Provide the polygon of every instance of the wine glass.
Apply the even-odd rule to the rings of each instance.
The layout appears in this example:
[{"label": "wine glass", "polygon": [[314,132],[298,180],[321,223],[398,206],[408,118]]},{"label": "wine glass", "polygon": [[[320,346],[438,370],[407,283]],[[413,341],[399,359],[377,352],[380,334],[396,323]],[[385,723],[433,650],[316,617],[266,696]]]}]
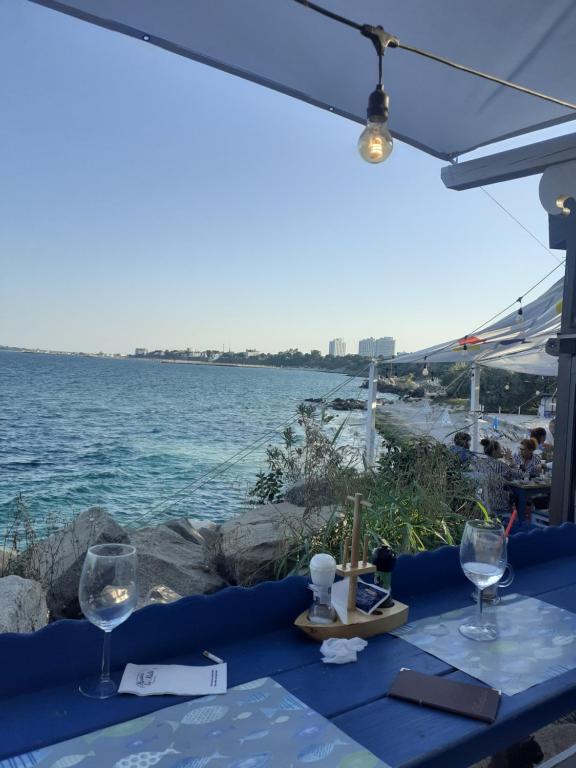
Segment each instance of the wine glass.
[{"label": "wine glass", "polygon": [[100,679],[85,682],[80,685],[80,690],[83,694],[92,698],[106,699],[117,694],[118,685],[110,678],[110,638],[113,628],[126,620],[135,609],[138,597],[136,548],[130,545],[120,544],[100,544],[89,548],[84,563],[80,580],[79,593],[79,602],[84,615],[90,622],[104,631],[104,639]]},{"label": "wine glass", "polygon": [[507,563],[505,530],[501,524],[493,521],[473,520],[466,522],[464,533],[460,545],[460,562],[465,575],[478,589],[479,596],[478,601],[477,623],[462,624],[459,628],[460,633],[471,640],[480,641],[490,641],[496,639],[497,635],[496,626],[485,621],[483,614],[483,590],[500,581],[504,573]]}]

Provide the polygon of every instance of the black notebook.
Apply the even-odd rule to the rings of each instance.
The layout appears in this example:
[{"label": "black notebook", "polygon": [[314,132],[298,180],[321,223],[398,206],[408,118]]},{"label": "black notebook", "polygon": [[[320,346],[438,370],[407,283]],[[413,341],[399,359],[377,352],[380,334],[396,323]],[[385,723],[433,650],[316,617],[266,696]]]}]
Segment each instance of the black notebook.
[{"label": "black notebook", "polygon": [[438,677],[407,669],[401,669],[391,686],[389,696],[398,698],[490,723],[495,721],[501,698],[501,692],[492,688],[458,682],[442,677]]}]

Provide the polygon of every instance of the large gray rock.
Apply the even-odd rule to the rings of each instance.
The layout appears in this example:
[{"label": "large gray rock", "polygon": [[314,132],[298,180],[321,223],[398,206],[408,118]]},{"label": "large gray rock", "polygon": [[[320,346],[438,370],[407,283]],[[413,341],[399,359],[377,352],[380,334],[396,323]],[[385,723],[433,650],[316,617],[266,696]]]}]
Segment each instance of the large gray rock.
[{"label": "large gray rock", "polygon": [[332,514],[331,508],[323,508],[316,512],[307,512],[302,508],[286,502],[271,504],[256,507],[220,526],[218,547],[215,556],[219,571],[233,584],[250,585],[268,579],[275,578],[278,562],[288,554],[296,542],[311,536],[318,532],[326,523]]},{"label": "large gray rock", "polygon": [[299,480],[284,493],[284,500],[299,507],[304,507],[308,509],[316,509],[330,505],[334,503],[336,499],[336,490],[333,483],[326,479],[318,478],[309,478]]},{"label": "large gray rock", "polygon": [[0,633],[9,632],[32,632],[46,625],[48,618],[48,610],[43,587],[37,582],[12,575],[0,579]]},{"label": "large gray rock", "polygon": [[168,525],[159,526],[130,531],[130,541],[137,548],[139,590],[140,594],[139,607],[150,602],[158,602],[154,597],[157,592],[166,593],[166,588],[179,596],[199,594],[208,594],[226,586],[226,582],[217,573],[212,570],[206,548],[201,544],[185,537]]},{"label": "large gray rock", "polygon": [[52,618],[74,618],[81,615],[78,599],[78,588],[84,558],[89,547],[97,544],[112,543],[129,543],[128,533],[102,508],[94,507],[82,513],[69,525],[36,544],[33,549],[25,552],[18,563],[20,572],[31,575],[43,585],[47,591],[47,602]]},{"label": "large gray rock", "polygon": [[184,517],[167,520],[163,525],[168,528],[174,531],[186,540],[197,543],[201,543],[201,537],[199,537],[197,530],[190,520]]}]

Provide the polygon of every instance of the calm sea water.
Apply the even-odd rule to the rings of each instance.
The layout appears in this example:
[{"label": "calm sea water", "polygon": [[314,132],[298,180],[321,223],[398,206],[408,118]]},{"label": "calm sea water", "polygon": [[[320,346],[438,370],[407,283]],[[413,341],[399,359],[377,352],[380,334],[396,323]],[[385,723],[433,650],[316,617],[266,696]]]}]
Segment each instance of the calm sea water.
[{"label": "calm sea water", "polygon": [[[199,482],[201,477],[266,433],[287,421],[303,398],[320,396],[346,381],[337,396],[358,396],[360,380],[336,374],[296,370],[163,364],[144,360],[115,360],[1,351],[0,356],[0,532],[7,524],[14,497],[19,493],[40,524],[50,515],[66,515],[98,504],[106,507],[122,524],[135,525],[161,521],[162,517],[181,515],[220,520],[232,516],[242,508],[257,471],[262,468],[265,445],[226,472],[192,493],[184,487]],[[358,415],[352,423],[350,440],[359,438],[361,427]],[[170,511],[158,504],[181,491]]]}]

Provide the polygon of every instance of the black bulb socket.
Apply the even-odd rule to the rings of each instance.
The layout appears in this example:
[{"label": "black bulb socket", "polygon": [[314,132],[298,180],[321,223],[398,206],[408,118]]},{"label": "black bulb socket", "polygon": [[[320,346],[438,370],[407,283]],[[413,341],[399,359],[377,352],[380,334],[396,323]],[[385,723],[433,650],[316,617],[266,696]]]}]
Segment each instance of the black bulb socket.
[{"label": "black bulb socket", "polygon": [[383,122],[387,121],[389,112],[389,98],[387,94],[383,89],[383,85],[379,84],[374,91],[370,94],[367,111],[367,120],[375,122]]}]

